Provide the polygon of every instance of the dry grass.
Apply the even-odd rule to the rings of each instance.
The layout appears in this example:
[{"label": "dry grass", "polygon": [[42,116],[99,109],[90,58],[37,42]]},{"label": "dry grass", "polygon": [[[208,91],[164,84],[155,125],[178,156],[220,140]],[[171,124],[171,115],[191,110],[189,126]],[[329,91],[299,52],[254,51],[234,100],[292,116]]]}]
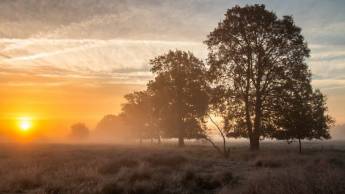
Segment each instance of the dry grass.
[{"label": "dry grass", "polygon": [[230,158],[226,160],[221,157],[209,146],[189,146],[180,150],[172,146],[132,146],[68,145],[15,145],[3,144],[0,148],[0,193],[66,193],[143,194],[154,194],[158,193],[171,194],[206,194],[218,193],[222,194],[233,193],[263,193],[267,194],[274,193],[288,194],[297,193],[345,193],[345,151],[333,148],[318,149],[309,146],[303,154],[298,154],[296,150],[284,145],[277,146],[273,144],[268,144],[258,153],[252,153],[242,146],[233,146]]}]

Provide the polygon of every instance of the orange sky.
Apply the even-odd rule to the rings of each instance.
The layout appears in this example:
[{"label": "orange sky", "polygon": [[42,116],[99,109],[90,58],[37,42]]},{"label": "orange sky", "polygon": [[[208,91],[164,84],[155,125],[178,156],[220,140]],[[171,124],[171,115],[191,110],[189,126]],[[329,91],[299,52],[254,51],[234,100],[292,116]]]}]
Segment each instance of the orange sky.
[{"label": "orange sky", "polygon": [[129,84],[118,85],[92,86],[81,85],[48,86],[37,84],[29,86],[1,86],[0,95],[2,99],[0,103],[1,110],[0,115],[0,129],[7,134],[17,133],[18,129],[17,119],[24,116],[33,118],[33,126],[36,136],[41,137],[63,137],[67,135],[70,125],[76,122],[83,122],[93,129],[97,122],[106,114],[116,114],[120,111],[123,100],[123,95],[134,90],[139,90],[144,87],[141,85],[127,85]]},{"label": "orange sky", "polygon": [[[152,78],[148,64],[149,60],[172,49],[190,50],[198,57],[203,59],[207,58],[207,50],[203,42],[208,34],[224,16],[226,9],[237,5],[254,4],[251,0],[221,0],[217,1],[191,0],[187,2],[183,0],[167,1],[143,0],[119,1],[98,0],[48,1],[40,4],[33,0],[13,1],[0,1],[0,139],[2,134],[13,134],[18,128],[15,121],[18,117],[27,116],[35,118],[32,132],[37,137],[64,137],[68,132],[70,125],[76,122],[85,122],[89,128],[93,129],[98,121],[106,114],[117,114],[123,101],[123,95],[134,90],[143,89],[146,82]],[[345,32],[344,23],[345,13],[342,9],[344,1],[289,1],[289,6],[278,0],[263,1],[255,3],[263,3],[280,17],[284,15],[293,15],[296,24],[300,26],[311,51],[311,58],[307,60],[313,75],[313,86],[328,96],[328,104],[331,116],[335,118],[338,124],[345,124]]]}]

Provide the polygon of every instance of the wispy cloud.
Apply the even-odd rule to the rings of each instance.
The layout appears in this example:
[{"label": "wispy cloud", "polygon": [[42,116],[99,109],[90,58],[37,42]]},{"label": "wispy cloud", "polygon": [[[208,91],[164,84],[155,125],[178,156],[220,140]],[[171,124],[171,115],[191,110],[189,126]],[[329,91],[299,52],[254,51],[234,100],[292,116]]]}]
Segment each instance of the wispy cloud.
[{"label": "wispy cloud", "polygon": [[2,72],[16,70],[16,73],[21,72],[27,72],[32,75],[43,76],[67,76],[71,78],[102,80],[107,80],[107,82],[139,83],[143,83],[152,77],[148,70],[148,63],[150,59],[171,49],[177,49],[190,50],[202,57],[206,57],[206,50],[202,43],[190,41],[173,41],[151,40],[127,40],[121,39],[101,40],[87,39],[83,40],[67,39],[0,39],[0,45],[4,44],[0,52],[6,55],[7,57],[0,59]]}]

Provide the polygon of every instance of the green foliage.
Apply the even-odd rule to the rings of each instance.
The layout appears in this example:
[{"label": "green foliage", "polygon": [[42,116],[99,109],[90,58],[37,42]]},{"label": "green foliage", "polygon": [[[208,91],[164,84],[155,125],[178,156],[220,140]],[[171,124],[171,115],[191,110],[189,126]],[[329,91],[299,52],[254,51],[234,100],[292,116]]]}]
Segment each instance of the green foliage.
[{"label": "green foliage", "polygon": [[208,46],[210,52],[208,59],[210,68],[208,76],[217,90],[214,102],[221,103],[221,106],[217,105],[220,110],[228,116],[227,124],[233,128],[233,132],[228,135],[250,137],[251,147],[254,150],[259,148],[259,138],[269,136],[276,129],[280,127],[276,125],[275,119],[282,114],[275,109],[276,103],[281,103],[281,93],[288,93],[291,87],[297,82],[303,82],[311,77],[304,59],[309,56],[309,51],[301,33],[301,29],[294,24],[292,17],[284,16],[281,20],[272,12],[265,9],[265,5],[255,5],[242,7],[236,6],[226,12],[224,20],[208,35],[208,39],[205,42]]}]

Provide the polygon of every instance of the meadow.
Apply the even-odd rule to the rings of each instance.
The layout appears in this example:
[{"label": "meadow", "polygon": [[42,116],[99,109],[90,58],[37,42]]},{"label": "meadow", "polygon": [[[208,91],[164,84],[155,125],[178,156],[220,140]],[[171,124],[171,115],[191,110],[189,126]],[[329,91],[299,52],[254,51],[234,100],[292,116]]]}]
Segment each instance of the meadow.
[{"label": "meadow", "polygon": [[264,142],[259,152],[249,152],[247,143],[237,143],[232,145],[230,156],[227,160],[219,155],[212,147],[205,144],[190,144],[183,148],[178,148],[174,145],[151,145],[147,143],[140,145],[105,145],[85,144],[81,145],[63,144],[0,144],[0,193],[42,193],[53,194],[64,193],[137,194],[153,194],[157,193],[172,194],[214,194],[242,193],[247,194],[266,193],[294,194],[315,193],[345,193],[345,142],[329,143],[305,143],[303,153],[299,155],[296,144]]}]

